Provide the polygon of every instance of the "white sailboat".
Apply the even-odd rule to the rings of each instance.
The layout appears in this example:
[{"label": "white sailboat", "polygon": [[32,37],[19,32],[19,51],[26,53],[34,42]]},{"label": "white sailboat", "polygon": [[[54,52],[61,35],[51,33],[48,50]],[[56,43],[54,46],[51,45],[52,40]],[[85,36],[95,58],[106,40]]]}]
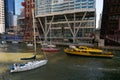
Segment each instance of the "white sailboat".
[{"label": "white sailboat", "polygon": [[0,43],[0,48],[7,48],[8,46],[9,45]]},{"label": "white sailboat", "polygon": [[[36,60],[28,62],[24,64],[14,64],[10,67],[10,71],[11,73],[14,72],[18,72],[31,70],[42,66],[46,64],[47,64],[48,59],[47,61],[47,59],[42,59],[44,60]],[[36,40],[35,31],[35,27],[34,24],[35,26],[34,21],[34,14],[32,9],[33,17],[33,23],[34,37],[34,58],[36,58]]]},{"label": "white sailboat", "polygon": [[28,48],[29,47],[33,47],[33,43],[27,43]]},{"label": "white sailboat", "polygon": [[8,46],[6,42],[7,41],[2,40],[4,41],[1,41],[0,46],[0,48],[7,48]]},{"label": "white sailboat", "polygon": [[17,41],[12,41],[13,44],[17,44],[19,42]]}]

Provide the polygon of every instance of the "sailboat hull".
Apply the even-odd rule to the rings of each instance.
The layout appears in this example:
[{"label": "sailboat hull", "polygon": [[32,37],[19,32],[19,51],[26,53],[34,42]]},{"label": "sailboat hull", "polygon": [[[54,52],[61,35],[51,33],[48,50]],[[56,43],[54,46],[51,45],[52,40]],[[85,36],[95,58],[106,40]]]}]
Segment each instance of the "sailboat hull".
[{"label": "sailboat hull", "polygon": [[32,43],[28,43],[27,46],[32,47],[33,47],[33,44]]},{"label": "sailboat hull", "polygon": [[42,66],[48,63],[46,62],[49,60],[39,60],[41,61],[37,61],[29,62],[25,64],[19,64],[17,65],[15,64],[10,67],[10,71],[11,73],[16,72],[26,71],[34,69]]},{"label": "sailboat hull", "polygon": [[14,44],[20,43],[17,41],[12,41],[13,45]]},{"label": "sailboat hull", "polygon": [[42,51],[49,52],[58,52],[60,50],[56,48],[41,48]]}]

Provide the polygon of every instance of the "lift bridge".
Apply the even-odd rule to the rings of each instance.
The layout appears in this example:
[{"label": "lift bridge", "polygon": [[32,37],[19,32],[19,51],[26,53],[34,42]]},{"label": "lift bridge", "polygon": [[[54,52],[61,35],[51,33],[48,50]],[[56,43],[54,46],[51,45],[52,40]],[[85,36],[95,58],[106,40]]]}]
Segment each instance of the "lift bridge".
[{"label": "lift bridge", "polygon": [[115,45],[120,46],[120,0],[104,0],[103,9],[102,17],[101,30],[100,35],[102,39],[105,39],[105,43],[106,45],[110,45],[114,46]]}]

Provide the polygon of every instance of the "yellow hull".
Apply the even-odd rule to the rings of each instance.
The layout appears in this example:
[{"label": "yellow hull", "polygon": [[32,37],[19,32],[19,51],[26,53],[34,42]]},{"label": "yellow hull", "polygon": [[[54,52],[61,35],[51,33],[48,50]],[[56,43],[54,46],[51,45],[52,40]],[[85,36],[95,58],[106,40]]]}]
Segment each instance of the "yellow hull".
[{"label": "yellow hull", "polygon": [[82,56],[95,57],[101,57],[112,58],[114,55],[111,53],[101,53],[103,52],[95,53],[91,53],[88,51],[83,50],[85,51],[78,51],[71,49],[67,48],[63,50],[65,51],[64,52],[68,54],[78,55]]}]

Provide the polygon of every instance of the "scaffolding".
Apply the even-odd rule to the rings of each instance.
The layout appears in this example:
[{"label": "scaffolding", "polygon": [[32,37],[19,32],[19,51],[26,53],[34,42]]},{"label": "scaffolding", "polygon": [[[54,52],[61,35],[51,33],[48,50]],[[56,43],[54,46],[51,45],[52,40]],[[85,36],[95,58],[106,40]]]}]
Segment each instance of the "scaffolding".
[{"label": "scaffolding", "polygon": [[33,19],[32,14],[32,10],[34,7],[34,3],[33,5],[34,1],[33,3],[34,0],[24,0],[26,1],[22,2],[22,4],[24,7],[25,12],[24,25],[24,41],[27,42],[33,42],[33,20],[32,22]]}]

